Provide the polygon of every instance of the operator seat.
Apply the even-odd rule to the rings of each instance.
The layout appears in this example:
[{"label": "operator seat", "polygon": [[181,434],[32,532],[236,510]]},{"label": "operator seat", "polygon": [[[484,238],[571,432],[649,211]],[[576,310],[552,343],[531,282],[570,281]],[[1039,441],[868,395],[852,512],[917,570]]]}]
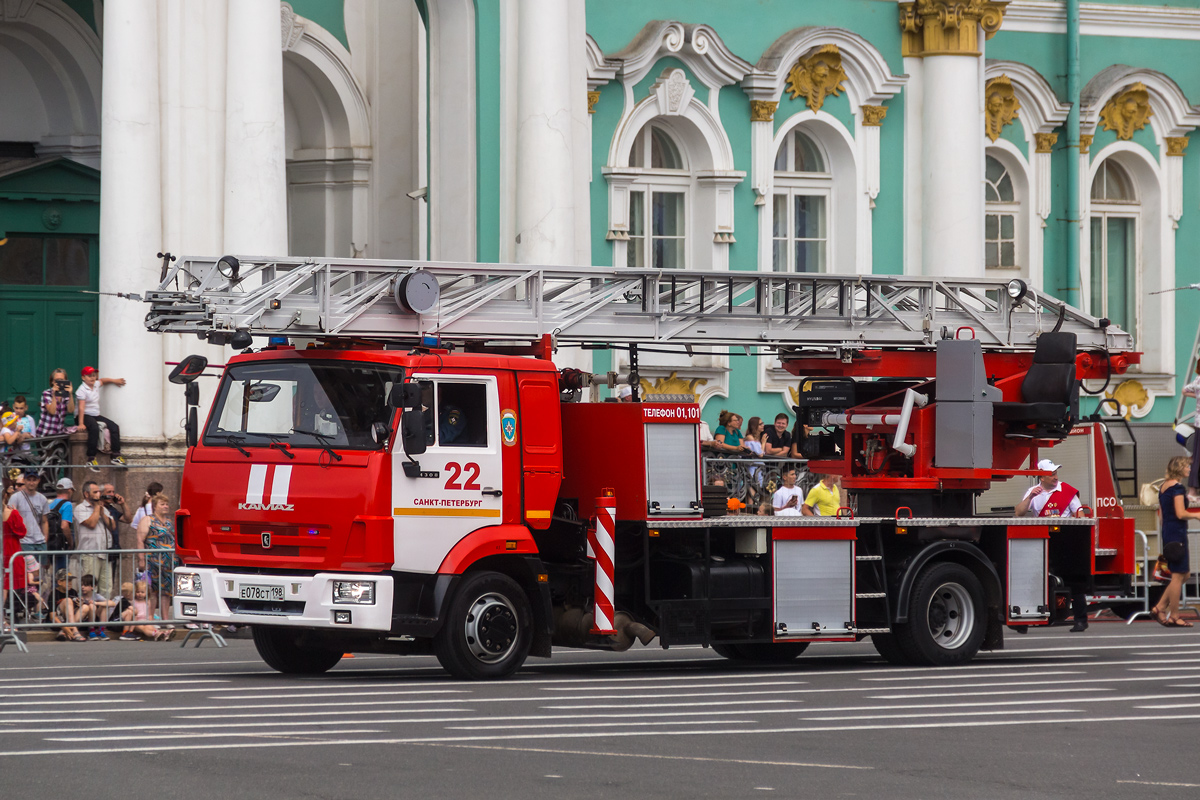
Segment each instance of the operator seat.
[{"label": "operator seat", "polygon": [[1032,363],[1021,385],[1022,402],[998,402],[993,405],[994,418],[1006,424],[1005,438],[1063,439],[1078,420],[1079,382],[1076,377],[1076,334],[1067,332],[1046,332],[1038,337]]}]

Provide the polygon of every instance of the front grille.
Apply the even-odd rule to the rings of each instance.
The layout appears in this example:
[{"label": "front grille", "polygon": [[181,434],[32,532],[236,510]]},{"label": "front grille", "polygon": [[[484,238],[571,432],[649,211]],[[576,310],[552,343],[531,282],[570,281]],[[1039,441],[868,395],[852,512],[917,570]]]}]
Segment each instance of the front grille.
[{"label": "front grille", "polygon": [[305,603],[301,601],[285,601],[281,602],[245,600],[230,598],[226,598],[226,602],[232,613],[271,615],[303,615]]}]

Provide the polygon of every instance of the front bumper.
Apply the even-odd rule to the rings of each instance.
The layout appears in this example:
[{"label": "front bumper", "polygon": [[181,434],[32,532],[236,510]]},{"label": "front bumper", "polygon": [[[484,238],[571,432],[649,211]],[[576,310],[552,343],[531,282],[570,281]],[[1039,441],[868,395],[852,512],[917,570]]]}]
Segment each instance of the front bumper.
[{"label": "front bumper", "polygon": [[[215,568],[178,567],[175,571],[200,575],[202,593],[200,597],[174,596],[173,601],[174,618],[221,624],[289,626],[306,628],[389,631],[392,626],[394,585],[392,576],[376,574],[320,573],[313,575],[259,575],[240,573],[223,573]],[[334,604],[333,599],[333,581],[371,581],[375,582],[375,602],[371,604]],[[241,598],[241,586],[282,589],[282,600],[245,600]],[[350,621],[335,621],[335,612],[348,612]]]}]

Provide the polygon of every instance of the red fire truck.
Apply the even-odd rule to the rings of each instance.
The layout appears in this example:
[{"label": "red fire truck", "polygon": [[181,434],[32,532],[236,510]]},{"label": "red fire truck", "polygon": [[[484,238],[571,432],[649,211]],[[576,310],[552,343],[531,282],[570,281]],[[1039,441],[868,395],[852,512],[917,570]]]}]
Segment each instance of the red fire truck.
[{"label": "red fire truck", "polygon": [[[1132,520],[1124,518],[1109,469],[1101,425],[1079,420],[1080,382],[1121,373],[1139,360],[1128,334],[1014,282],[760,274],[686,275],[646,271],[297,259],[224,258],[168,263],[146,322],[151,331],[189,333],[242,351],[227,362],[204,426],[197,420],[199,356],[184,361],[172,379],[187,385],[189,446],[177,523],[176,617],[252,626],[257,651],[276,670],[309,674],[330,669],[346,652],[433,653],[450,673],[463,678],[503,678],[556,645],[623,651],[634,643],[702,644],[731,659],[772,662],[794,659],[812,642],[871,640],[890,663],[954,664],[1003,645],[1003,631],[1062,622],[1070,591],[1127,592],[1134,567]],[[849,503],[834,516],[705,516],[713,501],[702,485],[698,405],[640,398],[638,350],[720,346],[771,355],[797,378],[795,413],[811,428],[809,471],[840,475]],[[1072,434],[1092,437],[1092,475],[1066,477],[1086,486],[1083,518],[977,514],[973,500],[994,481],[1034,475],[1045,450]],[[556,346],[629,347],[630,375],[592,374],[554,364]],[[636,389],[633,403],[600,402],[597,387],[628,381]]]}]

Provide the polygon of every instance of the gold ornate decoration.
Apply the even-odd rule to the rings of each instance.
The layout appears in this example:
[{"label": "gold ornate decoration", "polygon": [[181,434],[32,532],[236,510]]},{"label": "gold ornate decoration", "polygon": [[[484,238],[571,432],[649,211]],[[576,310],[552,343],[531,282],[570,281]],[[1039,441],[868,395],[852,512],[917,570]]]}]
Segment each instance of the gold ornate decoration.
[{"label": "gold ornate decoration", "polygon": [[589,90],[587,93],[587,109],[589,114],[595,114],[595,106],[600,98],[601,92],[598,90]]},{"label": "gold ornate decoration", "polygon": [[888,108],[884,106],[863,105],[861,108],[863,115],[863,121],[862,123],[864,127],[880,127],[883,120],[886,116]]},{"label": "gold ornate decoration", "polygon": [[1149,393],[1137,379],[1130,379],[1124,381],[1112,390],[1104,392],[1106,397],[1116,400],[1120,405],[1120,414],[1128,420],[1134,411],[1146,408],[1152,401]]},{"label": "gold ornate decoration", "polygon": [[668,377],[656,379],[652,385],[647,379],[640,379],[640,392],[643,398],[657,397],[669,395],[671,396],[690,395],[692,398],[691,402],[695,402],[698,395],[696,387],[707,383],[707,379],[699,378],[688,379],[678,377],[676,371],[672,371]]},{"label": "gold ornate decoration", "polygon": [[804,95],[808,108],[814,111],[820,110],[827,96],[838,96],[842,88],[841,83],[848,77],[842,66],[841,56],[837,45],[829,44],[819,48],[806,57],[800,57],[789,73],[785,90],[789,92],[792,99]]},{"label": "gold ornate decoration", "polygon": [[1103,129],[1116,131],[1119,139],[1126,140],[1131,139],[1135,131],[1144,128],[1152,114],[1149,102],[1149,91],[1141,82],[1134,84],[1110,100],[1101,111],[1101,119],[1103,123]]},{"label": "gold ornate decoration", "polygon": [[1001,134],[1003,128],[1011,123],[1018,115],[1020,104],[1016,96],[1010,79],[1005,75],[1000,75],[987,83],[985,87],[985,113],[986,134],[993,143]]},{"label": "gold ornate decoration", "polygon": [[1165,141],[1167,146],[1167,156],[1182,157],[1188,145],[1189,141],[1187,136],[1179,137],[1165,137]]},{"label": "gold ornate decoration", "polygon": [[1094,139],[1094,135],[1089,134],[1080,135],[1080,141],[1079,150],[1081,154],[1088,154],[1090,151],[1090,147]]},{"label": "gold ornate decoration", "polygon": [[772,101],[750,100],[751,122],[766,122],[773,121],[773,117],[778,105],[778,101]]},{"label": "gold ornate decoration", "polygon": [[1055,133],[1035,133],[1034,135],[1036,148],[1035,153],[1051,153],[1059,135]]},{"label": "gold ornate decoration", "polygon": [[978,29],[982,27],[986,39],[990,39],[1001,27],[1008,0],[902,0],[899,5],[899,22],[902,34],[902,55],[918,57],[936,55],[978,55]]}]

